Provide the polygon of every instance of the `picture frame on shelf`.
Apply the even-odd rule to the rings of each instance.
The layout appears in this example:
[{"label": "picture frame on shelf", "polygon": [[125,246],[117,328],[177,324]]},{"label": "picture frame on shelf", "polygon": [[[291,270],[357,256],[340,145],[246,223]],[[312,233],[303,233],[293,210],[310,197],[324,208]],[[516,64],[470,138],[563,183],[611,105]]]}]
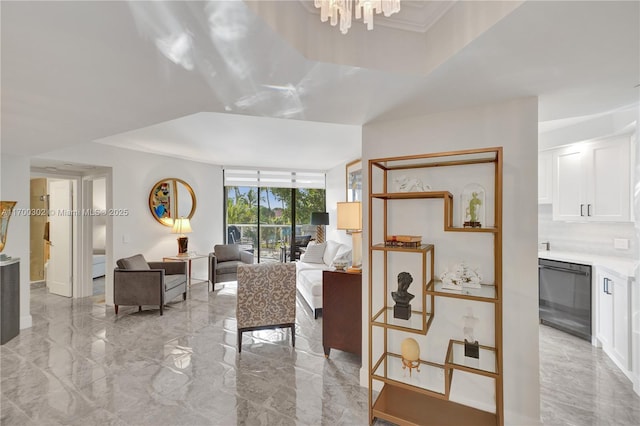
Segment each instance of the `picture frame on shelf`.
[{"label": "picture frame on shelf", "polygon": [[361,159],[357,159],[346,164],[346,202],[352,202],[363,201],[362,196],[362,185],[363,181],[362,170],[362,163]]}]

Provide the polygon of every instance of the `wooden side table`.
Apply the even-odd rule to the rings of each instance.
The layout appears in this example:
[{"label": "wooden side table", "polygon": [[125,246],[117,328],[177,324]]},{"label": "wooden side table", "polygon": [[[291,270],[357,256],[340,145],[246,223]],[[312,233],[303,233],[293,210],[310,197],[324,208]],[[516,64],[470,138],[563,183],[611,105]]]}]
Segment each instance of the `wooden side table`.
[{"label": "wooden side table", "polygon": [[328,359],[331,348],[353,353],[361,356],[362,336],[362,275],[358,273],[352,273],[332,271],[323,271],[323,303],[322,307],[323,317],[323,345],[325,355]]}]

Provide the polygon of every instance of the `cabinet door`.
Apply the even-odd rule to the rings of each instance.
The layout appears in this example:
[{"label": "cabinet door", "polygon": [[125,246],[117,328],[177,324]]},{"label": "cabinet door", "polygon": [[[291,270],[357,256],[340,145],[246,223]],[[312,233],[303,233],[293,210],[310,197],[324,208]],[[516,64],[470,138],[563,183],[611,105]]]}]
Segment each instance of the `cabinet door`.
[{"label": "cabinet door", "polygon": [[624,139],[609,140],[593,143],[585,153],[586,172],[588,181],[587,206],[587,212],[589,220],[602,221],[613,221],[622,222],[630,220],[630,189],[629,142]]},{"label": "cabinet door", "polygon": [[585,190],[586,184],[583,168],[583,152],[580,146],[573,146],[553,152],[553,220],[586,220]]},{"label": "cabinet door", "polygon": [[610,351],[613,344],[613,299],[611,290],[612,286],[608,280],[610,278],[604,274],[600,272],[597,275],[597,323],[596,335],[606,352]]},{"label": "cabinet door", "polygon": [[552,151],[544,151],[539,153],[538,162],[538,204],[550,204],[553,202],[552,193],[553,171],[553,155]]},{"label": "cabinet door", "polygon": [[612,353],[615,359],[619,362],[621,367],[628,370],[630,369],[630,356],[629,352],[630,344],[629,311],[630,298],[628,281],[624,279],[620,276],[612,275],[611,280],[613,291],[613,338]]}]

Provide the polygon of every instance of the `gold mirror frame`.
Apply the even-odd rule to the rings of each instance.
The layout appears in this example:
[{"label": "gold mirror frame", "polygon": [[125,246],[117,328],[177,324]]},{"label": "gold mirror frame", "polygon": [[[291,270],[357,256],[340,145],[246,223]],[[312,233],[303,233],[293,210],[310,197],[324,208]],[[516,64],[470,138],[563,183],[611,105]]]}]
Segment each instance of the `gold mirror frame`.
[{"label": "gold mirror frame", "polygon": [[160,223],[165,226],[171,227],[175,218],[179,217],[179,196],[180,192],[178,185],[183,185],[191,197],[191,209],[188,215],[182,215],[183,217],[191,219],[196,209],[196,197],[194,192],[190,185],[181,179],[175,178],[165,178],[155,183],[152,188],[149,195],[149,206],[152,216]]}]

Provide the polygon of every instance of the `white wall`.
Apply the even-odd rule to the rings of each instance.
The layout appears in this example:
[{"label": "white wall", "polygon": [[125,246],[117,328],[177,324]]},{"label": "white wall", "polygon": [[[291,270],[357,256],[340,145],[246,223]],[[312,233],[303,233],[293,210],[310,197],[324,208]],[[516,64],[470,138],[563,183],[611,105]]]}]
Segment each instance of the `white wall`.
[{"label": "white wall", "polygon": [[[366,125],[363,129],[363,165],[373,158],[496,146],[504,146],[503,227],[503,340],[505,424],[539,424],[538,294],[537,271],[537,98],[527,98],[479,107]],[[363,273],[363,323],[367,325],[368,299],[368,260],[365,255]],[[363,329],[363,348],[368,349],[368,326]],[[365,220],[364,243],[367,247],[369,225]],[[447,312],[447,318],[463,317],[464,311],[456,313]],[[367,170],[365,170],[365,184],[364,193],[368,193]],[[364,218],[368,217],[368,206],[364,205]],[[366,356],[362,358],[364,370],[368,361]],[[438,259],[436,246],[436,265]]]},{"label": "white wall", "polygon": [[[29,234],[30,230],[29,221],[29,216],[24,214],[18,214],[14,211],[8,225],[6,245],[2,253],[13,258],[20,258],[20,329],[32,327],[32,318],[30,314],[30,278],[29,271],[30,259]],[[16,201],[17,203],[14,209],[23,209],[27,212],[30,207],[30,175],[28,158],[2,154],[0,161],[0,199],[4,201]]]},{"label": "white wall", "polygon": [[[194,216],[191,221],[193,233],[189,234],[189,251],[205,254],[211,252],[214,245],[223,241],[223,198],[222,169],[218,166],[123,149],[95,143],[84,143],[73,147],[51,152],[39,157],[50,159],[108,167],[112,167],[111,182],[107,177],[107,208],[120,209],[128,209],[128,215],[107,217],[107,221],[111,220],[113,233],[106,238],[107,252],[106,301],[109,305],[113,302],[112,275],[115,260],[141,252],[149,260],[161,260],[163,256],[175,255],[177,251],[176,235],[170,233],[170,228],[160,224],[152,217],[148,204],[149,193],[154,183],[164,178],[172,177],[179,178],[190,184],[196,194],[197,206]],[[193,278],[207,278],[207,261],[202,259],[193,261]],[[112,199],[108,195],[112,188]]]}]

